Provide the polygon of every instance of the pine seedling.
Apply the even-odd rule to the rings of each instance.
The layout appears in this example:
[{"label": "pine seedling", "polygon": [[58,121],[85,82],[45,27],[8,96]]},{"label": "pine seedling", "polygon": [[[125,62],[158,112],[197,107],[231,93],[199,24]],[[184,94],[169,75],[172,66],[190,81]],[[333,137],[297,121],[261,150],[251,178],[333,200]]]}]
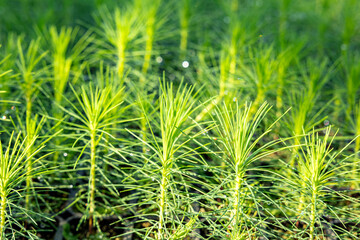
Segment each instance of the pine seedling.
[{"label": "pine seedling", "polygon": [[[96,219],[98,215],[96,212],[96,203],[95,199],[98,193],[97,190],[97,174],[101,173],[103,175],[101,171],[99,151],[109,146],[104,135],[107,135],[111,138],[115,138],[110,132],[110,128],[125,121],[123,120],[119,120],[119,114],[125,109],[121,105],[125,96],[124,93],[124,88],[117,89],[115,95],[110,85],[101,89],[97,87],[94,89],[91,84],[88,88],[83,86],[79,95],[72,87],[73,92],[77,99],[79,107],[67,100],[72,107],[72,110],[68,110],[61,106],[59,106],[63,111],[78,121],[76,122],[66,122],[70,130],[78,131],[79,133],[73,136],[76,138],[74,145],[78,142],[83,142],[84,144],[78,158],[74,164],[74,168],[76,168],[80,159],[83,164],[89,164],[89,180],[87,194],[87,205],[85,219],[89,219],[89,234],[93,234],[93,227],[96,223]],[[82,158],[83,153],[89,148],[90,152],[86,152],[90,159],[90,160]],[[116,110],[117,114],[113,114]],[[132,120],[124,120],[128,122]]]},{"label": "pine seedling", "polygon": [[[335,237],[342,239],[347,239],[342,237],[348,237],[352,238],[356,236],[354,232],[343,227],[348,222],[358,222],[358,216],[346,206],[342,204],[345,201],[349,203],[358,204],[359,200],[347,195],[345,190],[342,194],[334,189],[339,185],[341,181],[346,181],[345,176],[349,173],[346,169],[353,165],[353,162],[348,161],[351,156],[339,158],[344,151],[352,142],[348,143],[343,149],[335,152],[331,146],[334,140],[336,135],[330,136],[331,132],[331,127],[327,127],[323,136],[313,130],[313,131],[304,137],[305,144],[300,147],[299,156],[296,169],[286,169],[292,174],[284,176],[283,183],[288,186],[288,191],[292,193],[293,198],[290,199],[289,195],[284,199],[287,199],[286,203],[290,208],[295,207],[299,210],[300,205],[301,214],[298,216],[297,221],[302,221],[306,226],[304,230],[299,229],[297,233],[293,233],[293,237],[306,237],[311,240],[328,237],[329,232]],[[336,226],[326,219],[337,219],[341,224],[341,226]]]},{"label": "pine seedling", "polygon": [[231,28],[231,38],[229,52],[229,82],[230,86],[234,87],[235,83],[235,79],[237,64],[239,57],[238,55],[239,51],[244,44],[245,40],[245,34],[242,26],[239,20],[235,19],[233,26]]},{"label": "pine seedling", "polygon": [[287,85],[288,81],[286,81],[291,64],[294,59],[297,55],[300,50],[302,46],[301,44],[298,45],[293,47],[289,47],[284,50],[281,50],[277,57],[276,74],[277,85],[276,98],[276,103],[277,113],[276,113],[278,117],[282,114],[282,110],[284,105],[284,94],[285,86]]},{"label": "pine seedling", "polygon": [[80,29],[79,27],[74,28],[68,27],[63,27],[58,30],[54,25],[48,28],[48,41],[50,44],[50,49],[52,68],[52,83],[54,91],[54,99],[57,104],[62,104],[62,98],[69,82],[74,85],[76,83],[80,76],[84,67],[83,63],[79,66],[80,60],[84,59],[86,55],[84,51],[93,39],[89,31],[85,33],[76,41],[76,38],[82,33],[79,33]]},{"label": "pine seedling", "polygon": [[142,68],[142,75],[140,79],[140,84],[143,85],[145,84],[145,77],[147,73],[150,66],[150,62],[153,50],[153,46],[155,39],[156,34],[156,30],[160,27],[162,23],[162,19],[158,18],[158,11],[161,4],[161,0],[152,1],[147,0],[143,1],[137,1],[137,7],[144,10],[142,14],[144,15],[145,23],[145,29],[144,33],[145,43],[145,51],[143,63]]},{"label": "pine seedling", "polygon": [[136,40],[144,27],[141,17],[141,12],[139,8],[137,8],[135,4],[129,4],[122,8],[116,8],[112,12],[105,6],[99,10],[98,14],[95,19],[101,27],[97,31],[103,40],[98,43],[105,48],[103,53],[100,50],[100,54],[110,55],[110,59],[116,56],[117,60],[116,64],[118,76],[121,78],[124,76],[126,63],[131,55],[128,51],[136,44]]},{"label": "pine seedling", "polygon": [[180,45],[179,47],[181,55],[181,59],[184,59],[188,46],[189,26],[192,13],[191,12],[190,4],[190,0],[182,0],[178,2],[181,4],[180,7],[178,7],[180,15]]},{"label": "pine seedling", "polygon": [[[191,101],[192,88],[188,89],[179,89],[175,96],[173,92],[173,85],[169,85],[163,92],[160,101],[160,128],[161,126],[162,148],[157,145],[157,152],[161,165],[160,197],[159,202],[159,212],[158,237],[160,239],[165,239],[164,229],[166,226],[165,212],[168,204],[168,200],[167,198],[171,180],[169,175],[171,173],[175,159],[174,159],[176,151],[181,145],[178,147],[175,145],[182,134],[183,125],[188,119],[193,110],[194,101]],[[183,142],[182,145],[186,142]]]},{"label": "pine seedling", "polygon": [[238,8],[237,1],[232,1],[230,13],[231,19],[231,23],[227,32],[228,37],[222,45],[222,49],[220,52],[219,69],[218,84],[219,88],[218,95],[213,101],[209,102],[202,112],[196,117],[196,121],[200,121],[205,117],[207,113],[212,112],[212,109],[225,98],[225,95],[231,96],[235,95],[235,92],[239,90],[238,86],[241,85],[236,79],[238,67],[242,65],[242,58],[238,55],[244,46],[251,33],[246,32],[241,22],[240,18],[238,14]]},{"label": "pine seedling", "polygon": [[233,87],[235,83],[235,77],[238,59],[239,57],[238,55],[239,51],[243,46],[245,42],[245,37],[247,37],[246,32],[241,21],[239,11],[239,1],[237,0],[232,0],[230,5],[230,18],[229,33],[230,37],[229,52],[229,84]]},{"label": "pine seedling", "polygon": [[[99,69],[100,70],[96,72],[94,79],[90,73],[89,72],[89,77],[91,82],[95,82],[97,86],[99,86],[100,89],[104,89],[110,86],[111,86],[110,97],[108,98],[111,98],[117,95],[119,90],[124,88],[124,82],[122,78],[119,82],[119,78],[116,70],[112,68],[108,65],[104,67],[104,62],[100,62]],[[111,135],[115,134],[114,130],[117,129],[117,124],[113,124],[115,125],[109,127],[108,130]],[[113,117],[120,116],[119,114],[120,112],[114,111],[112,111],[112,112],[108,114],[108,118]],[[106,135],[104,136],[106,140],[106,141],[110,141],[111,139],[110,135]],[[104,169],[107,169],[107,164],[105,164]],[[124,108],[121,112],[124,111],[126,109]],[[125,98],[122,99],[125,100]]]},{"label": "pine seedling", "polygon": [[[55,26],[51,26],[44,35],[50,47],[51,67],[50,75],[51,73],[51,79],[52,89],[54,93],[53,97],[55,104],[54,106],[64,104],[63,97],[66,89],[70,83],[75,84],[82,74],[85,64],[79,62],[86,57],[85,50],[89,45],[93,37],[89,31],[85,33],[76,41],[79,34],[80,28],[63,27],[58,30]],[[63,111],[59,110],[59,108],[53,108],[53,116],[57,119],[63,119]],[[59,156],[59,151],[56,151],[54,157],[54,163],[56,166]],[[60,140],[58,137],[55,142],[56,147],[60,145]]]},{"label": "pine seedling", "polygon": [[161,174],[159,208],[159,218],[157,239],[166,239],[167,234],[166,223],[166,211],[169,211],[169,191],[171,188],[171,179],[172,171],[176,166],[177,151],[190,140],[186,140],[179,143],[177,142],[183,134],[184,129],[186,122],[195,109],[194,106],[195,102],[192,98],[193,88],[181,87],[181,85],[175,95],[174,94],[173,85],[171,84],[165,87],[167,88],[162,90],[162,95],[160,99],[160,117],[161,139],[161,144],[156,146],[157,151],[156,151],[160,161]]},{"label": "pine seedling", "polygon": [[[154,1],[152,0],[141,0],[135,2],[135,7],[139,9],[143,9],[141,14],[144,16],[144,26],[145,26],[142,30],[145,43],[145,49],[144,56],[139,84],[140,88],[139,90],[145,93],[147,88],[145,86],[150,82],[146,80],[148,71],[151,66],[151,59],[153,52],[154,44],[157,39],[158,35],[157,33],[159,28],[163,25],[165,18],[159,16],[159,9],[163,1],[159,0]],[[140,114],[141,128],[142,132],[143,140],[146,141],[147,130],[145,117],[143,115],[143,110]],[[147,98],[146,94],[142,94],[142,99],[138,99],[138,103],[144,104],[145,108],[147,100],[143,97]],[[146,146],[143,147],[143,152],[145,152]]]},{"label": "pine seedling", "polygon": [[[146,193],[146,198],[143,203],[146,204],[154,198],[154,204],[156,204],[156,211],[157,219],[142,237],[146,239],[156,231],[155,236],[156,239],[179,239],[175,236],[186,236],[185,232],[190,232],[195,223],[192,216],[188,222],[184,225],[184,215],[188,209],[192,213],[191,202],[188,198],[187,190],[190,186],[184,179],[187,175],[186,170],[182,166],[187,166],[192,165],[194,160],[192,155],[196,154],[195,149],[191,149],[186,146],[190,140],[196,138],[200,133],[191,134],[189,130],[193,129],[195,124],[191,123],[190,117],[196,109],[194,96],[197,95],[193,87],[183,86],[181,83],[178,90],[174,91],[173,83],[169,84],[162,83],[161,88],[161,94],[159,100],[159,119],[153,119],[146,111],[144,114],[147,120],[152,136],[152,142],[150,138],[145,143],[140,137],[136,137],[145,144],[153,154],[140,154],[146,163],[140,166],[138,171],[141,172],[141,176],[147,176],[156,181],[142,187]],[[184,192],[178,191],[181,185]]]},{"label": "pine seedling", "polygon": [[[19,54],[19,58],[16,64],[21,77],[20,85],[19,85],[23,95],[24,95],[26,105],[26,109],[25,116],[26,114],[24,131],[27,138],[27,145],[32,146],[32,140],[38,132],[36,118],[34,119],[32,114],[33,106],[33,102],[37,95],[40,87],[44,79],[43,78],[45,71],[42,67],[38,69],[38,65],[45,56],[46,52],[40,54],[40,39],[34,40],[31,41],[27,49],[26,53],[24,53],[21,42],[21,38],[19,36],[17,43],[18,50]],[[31,176],[32,168],[31,157],[27,155],[28,161],[27,172],[29,173],[29,177],[27,178],[26,185],[27,193],[31,191],[32,180]],[[28,194],[26,196],[26,209],[29,209],[30,205],[30,195]],[[28,152],[30,155],[31,151]]]},{"label": "pine seedling", "polygon": [[[294,145],[301,145],[301,136],[304,132],[306,133],[316,126],[321,122],[325,120],[324,118],[319,118],[326,108],[326,105],[322,107],[315,113],[316,103],[321,93],[322,87],[326,84],[329,79],[331,72],[331,68],[327,67],[328,60],[326,59],[321,62],[316,61],[312,60],[307,60],[305,67],[300,69],[302,78],[303,78],[303,83],[305,87],[302,92],[293,95],[291,101],[293,104],[293,108],[290,114],[291,119],[288,122],[288,127],[292,132],[295,137]],[[297,153],[297,147],[294,147],[294,152],[292,157],[290,161],[291,167],[295,164],[294,160]]]},{"label": "pine seedling", "polygon": [[256,91],[256,96],[252,105],[251,114],[254,114],[262,102],[264,102],[267,94],[271,93],[275,87],[275,76],[278,62],[274,56],[274,51],[273,46],[263,46],[258,49],[249,51],[250,62],[249,65],[245,64],[241,66],[242,72],[244,76],[247,80],[253,87]]},{"label": "pine seedling", "polygon": [[8,146],[4,148],[2,141],[0,141],[0,192],[1,196],[0,219],[0,240],[11,239],[16,239],[21,236],[36,239],[36,235],[30,231],[26,230],[20,220],[19,215],[26,214],[28,219],[34,222],[33,218],[37,215],[41,215],[22,207],[17,201],[24,198],[29,193],[25,193],[26,189],[22,188],[22,184],[30,177],[34,177],[40,174],[44,174],[48,171],[39,167],[31,167],[31,172],[29,172],[29,166],[35,166],[35,164],[49,155],[47,154],[37,158],[34,156],[38,153],[46,146],[42,143],[36,146],[35,142],[38,136],[32,136],[30,140],[26,136],[22,141],[20,132],[16,138],[12,132],[9,141]]},{"label": "pine seedling", "polygon": [[21,90],[24,95],[25,100],[26,104],[26,124],[30,123],[32,115],[32,108],[33,102],[39,90],[39,88],[43,81],[44,69],[38,69],[38,65],[47,53],[40,53],[40,39],[32,40],[29,45],[25,53],[22,46],[22,41],[20,36],[17,41],[18,50],[19,58],[16,64],[21,77],[20,86]]},{"label": "pine seedling", "polygon": [[[239,106],[237,102],[224,106],[216,108],[214,120],[217,124],[215,129],[217,134],[216,141],[216,146],[220,148],[220,153],[224,153],[222,158],[217,152],[214,152],[222,161],[223,168],[217,168],[221,171],[217,176],[223,176],[219,181],[220,186],[214,188],[215,196],[220,196],[224,195],[222,210],[214,210],[219,219],[223,218],[222,230],[219,231],[223,238],[236,240],[241,239],[249,239],[263,234],[265,221],[260,213],[262,202],[257,192],[261,186],[256,186],[253,182],[250,170],[255,171],[262,171],[260,167],[255,167],[254,163],[265,157],[283,149],[282,147],[269,150],[282,141],[272,141],[260,145],[266,135],[270,133],[277,120],[268,128],[262,132],[258,132],[261,123],[270,109],[269,105],[265,103],[261,105],[254,115],[251,114],[251,105]],[[222,226],[214,226],[218,230]],[[212,196],[212,192],[207,195]]]}]

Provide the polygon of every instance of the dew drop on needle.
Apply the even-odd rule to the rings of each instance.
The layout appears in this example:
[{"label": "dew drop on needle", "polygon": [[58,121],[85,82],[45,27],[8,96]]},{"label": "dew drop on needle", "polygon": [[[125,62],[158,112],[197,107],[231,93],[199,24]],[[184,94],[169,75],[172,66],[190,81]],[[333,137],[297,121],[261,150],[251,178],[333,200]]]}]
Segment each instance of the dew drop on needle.
[{"label": "dew drop on needle", "polygon": [[161,56],[157,56],[159,57],[156,57],[156,62],[158,63],[162,63],[163,62],[163,58]]},{"label": "dew drop on needle", "polygon": [[188,68],[189,66],[189,62],[185,60],[185,61],[182,62],[182,67],[184,68]]}]

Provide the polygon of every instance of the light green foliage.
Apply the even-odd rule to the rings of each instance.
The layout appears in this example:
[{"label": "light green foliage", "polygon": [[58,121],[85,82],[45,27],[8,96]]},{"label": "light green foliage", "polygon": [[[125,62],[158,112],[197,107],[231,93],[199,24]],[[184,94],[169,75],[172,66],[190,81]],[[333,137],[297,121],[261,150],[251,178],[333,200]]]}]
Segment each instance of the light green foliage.
[{"label": "light green foliage", "polygon": [[75,89],[72,89],[78,101],[79,107],[71,103],[73,110],[69,110],[62,108],[65,112],[79,121],[79,123],[74,123],[68,122],[67,124],[72,129],[80,131],[76,138],[75,143],[79,141],[83,141],[84,145],[78,158],[74,165],[75,168],[84,151],[88,148],[90,149],[89,155],[90,159],[89,180],[89,184],[87,205],[87,209],[89,221],[89,231],[92,232],[93,230],[94,219],[96,219],[96,207],[95,203],[96,187],[96,174],[99,170],[99,164],[97,160],[97,154],[98,148],[105,147],[99,143],[105,140],[104,135],[107,135],[113,138],[109,130],[116,124],[124,121],[118,120],[118,115],[113,115],[112,112],[120,110],[119,106],[123,103],[124,95],[124,88],[119,88],[115,94],[112,94],[112,90],[109,86],[102,89],[97,87],[94,89],[91,84],[88,88],[82,87],[80,95],[76,94]]},{"label": "light green foliage", "polygon": [[[196,217],[194,216],[186,223],[181,216],[185,210],[192,212],[191,201],[189,197],[189,193],[185,194],[181,193],[180,189],[187,189],[192,186],[189,178],[188,180],[187,169],[194,163],[196,150],[189,148],[189,142],[201,134],[201,132],[187,137],[187,132],[196,126],[192,121],[190,117],[196,109],[194,95],[194,88],[181,85],[175,90],[173,84],[167,84],[165,83],[161,85],[161,94],[159,98],[159,111],[156,117],[144,113],[152,135],[152,140],[143,143],[147,146],[151,154],[142,154],[138,157],[144,158],[145,164],[139,166],[137,171],[143,172],[140,177],[146,176],[157,183],[149,183],[144,190],[145,195],[144,203],[146,203],[149,196],[156,202],[158,220],[147,232],[148,234],[157,228],[155,235],[155,239],[180,239],[190,232],[195,225]],[[169,224],[172,226],[170,229],[166,226]]]},{"label": "light green foliage", "polygon": [[251,113],[251,105],[246,104],[240,107],[238,103],[233,103],[217,108],[214,119],[217,126],[215,129],[217,134],[216,140],[220,149],[221,157],[217,151],[213,153],[221,158],[223,169],[219,175],[222,175],[220,184],[221,188],[214,186],[214,194],[219,195],[224,194],[225,199],[223,208],[225,212],[219,215],[225,217],[227,222],[223,226],[223,231],[229,233],[229,239],[246,239],[252,236],[264,234],[263,223],[262,217],[257,215],[260,210],[262,203],[261,197],[257,192],[259,186],[253,185],[253,176],[249,172],[250,169],[260,171],[263,169],[253,166],[255,162],[259,161],[263,158],[283,149],[282,147],[270,149],[280,141],[270,141],[258,148],[256,147],[271,131],[277,121],[273,123],[263,132],[258,132],[258,128],[261,123],[270,109],[267,103],[262,104],[253,116]]},{"label": "light green foliage", "polygon": [[[336,202],[340,199],[347,199],[349,202],[357,204],[358,200],[349,196],[346,192],[339,194],[330,187],[339,183],[346,174],[348,167],[354,164],[345,156],[341,156],[346,147],[335,152],[331,146],[335,138],[335,135],[331,136],[331,127],[326,128],[324,137],[320,137],[318,132],[313,131],[304,137],[305,141],[304,145],[300,147],[301,150],[297,159],[297,165],[295,170],[288,169],[291,173],[290,178],[286,177],[284,181],[289,186],[294,197],[292,198],[289,206],[297,206],[298,210],[301,211],[298,217],[298,221],[305,221],[307,224],[307,231],[299,229],[296,234],[301,237],[307,236],[311,240],[320,237],[324,234],[323,226],[328,221],[320,216],[324,214],[335,218],[342,222],[343,218],[356,219],[356,215],[352,212],[345,209],[340,209]],[[344,229],[338,233],[334,233],[338,231],[337,226],[330,226],[331,231],[338,237],[343,236],[354,237],[353,233]],[[334,202],[326,200],[333,197]]]},{"label": "light green foliage", "polygon": [[17,40],[17,44],[19,55],[18,61],[16,63],[19,73],[21,74],[20,87],[24,95],[26,103],[26,125],[30,122],[32,114],[32,104],[39,90],[40,85],[42,84],[43,80],[44,69],[37,69],[37,68],[41,61],[47,53],[45,52],[41,53],[40,46],[40,39],[34,40],[31,41],[26,50],[26,53],[23,49],[22,44],[22,39],[19,37]]},{"label": "light green foliage", "polygon": [[51,46],[53,87],[55,100],[58,104],[62,104],[62,97],[64,93],[66,86],[70,81],[74,85],[82,73],[83,65],[78,66],[80,59],[83,59],[85,54],[84,51],[93,39],[89,32],[84,33],[76,43],[75,40],[81,33],[79,33],[80,28],[67,28],[63,27],[58,30],[55,26],[51,26],[48,30],[49,37],[49,41]]},{"label": "light green foliage", "polygon": [[122,8],[115,8],[114,12],[106,7],[101,8],[96,19],[100,26],[99,32],[102,36],[104,40],[99,43],[104,50],[104,54],[111,54],[112,56],[116,56],[117,71],[120,78],[124,76],[125,70],[125,65],[129,57],[129,50],[134,43],[136,39],[139,35],[143,28],[140,9],[135,7],[135,5],[129,4]]},{"label": "light green foliage", "polygon": [[[161,0],[151,1],[148,0],[144,1],[138,1],[138,5],[137,8],[145,10],[140,14],[143,14],[145,19],[145,30],[144,34],[145,40],[145,50],[144,59],[142,67],[142,74],[146,74],[147,73],[150,66],[150,62],[152,54],[154,41],[156,38],[155,39],[156,33],[156,31],[159,27],[160,22],[161,24],[161,19],[157,17],[157,15],[159,8],[161,4]],[[144,76],[140,79],[142,84],[144,84]]]},{"label": "light green foliage", "polygon": [[[45,173],[46,169],[42,169],[38,167],[31,167],[31,172],[29,172],[29,167],[34,165],[47,155],[38,158],[34,157],[46,146],[42,144],[36,146],[35,143],[37,136],[32,137],[28,140],[27,135],[22,141],[20,133],[16,138],[12,132],[8,145],[4,147],[2,141],[0,141],[0,192],[1,196],[0,219],[0,239],[13,239],[20,234],[24,236],[29,235],[27,236],[33,239],[37,237],[31,232],[26,230],[12,213],[14,213],[18,210],[23,213],[28,214],[34,214],[31,212],[27,212],[28,210],[17,204],[17,198],[24,199],[28,192],[24,192],[24,189],[19,188],[23,182],[27,181],[30,176],[33,177],[37,175]],[[34,221],[31,216],[28,220]]]},{"label": "light green foliage", "polygon": [[250,51],[249,55],[250,61],[248,66],[244,64],[242,68],[243,73],[250,83],[253,89],[256,89],[256,96],[254,100],[253,108],[251,111],[252,115],[261,103],[265,100],[266,96],[266,92],[270,92],[275,86],[275,72],[278,64],[274,56],[273,46],[266,46],[257,50]]},{"label": "light green foliage", "polygon": [[126,240],[149,239],[157,240],[274,239],[347,240],[360,238],[359,169],[360,133],[360,102],[359,13],[360,1],[352,0],[167,0],[65,0],[59,1],[14,0],[0,2],[0,199],[0,239],[117,239]]},{"label": "light green foliage", "polygon": [[180,50],[183,54],[186,52],[188,44],[189,28],[190,21],[191,17],[191,10],[190,1],[188,0],[183,0],[178,2],[182,3],[181,4],[179,8],[180,12]]}]

